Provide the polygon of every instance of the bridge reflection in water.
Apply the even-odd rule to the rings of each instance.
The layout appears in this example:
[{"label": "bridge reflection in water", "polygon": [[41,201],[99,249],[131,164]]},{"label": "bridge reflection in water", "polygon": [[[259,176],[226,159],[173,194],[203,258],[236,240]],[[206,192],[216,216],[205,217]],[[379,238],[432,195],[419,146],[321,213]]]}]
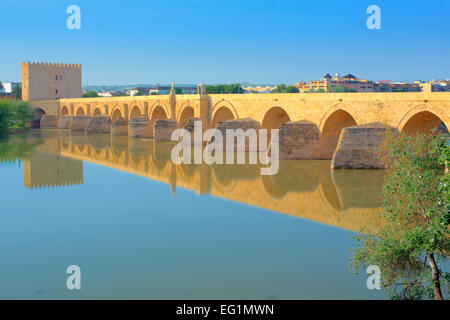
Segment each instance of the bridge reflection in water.
[{"label": "bridge reflection in water", "polygon": [[100,135],[71,134],[67,131],[43,130],[31,133],[30,139],[41,140],[35,151],[29,159],[24,161],[25,183],[26,187],[83,184],[83,175],[82,160],[123,171],[169,184],[174,197],[177,187],[193,190],[198,194],[206,194],[342,228],[359,232],[362,227],[375,228],[380,224],[379,217],[384,170],[330,170],[330,161],[323,160],[299,161],[280,161],[279,172],[273,176],[260,176],[260,165],[175,165],[171,160],[172,143],[156,143],[151,139],[138,139],[118,136]]}]

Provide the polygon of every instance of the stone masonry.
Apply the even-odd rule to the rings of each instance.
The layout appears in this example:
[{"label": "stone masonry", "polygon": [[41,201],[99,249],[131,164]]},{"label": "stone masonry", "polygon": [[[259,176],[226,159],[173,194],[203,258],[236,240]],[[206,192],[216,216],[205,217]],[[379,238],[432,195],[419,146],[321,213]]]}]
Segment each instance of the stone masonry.
[{"label": "stone masonry", "polygon": [[119,118],[119,119],[113,122],[111,126],[111,135],[116,136],[124,136],[128,135],[128,125],[126,121],[122,118]]},{"label": "stone masonry", "polygon": [[40,124],[40,128],[47,129],[52,129],[57,128],[57,117],[53,115],[43,115],[41,118]]},{"label": "stone masonry", "polygon": [[99,115],[99,116],[92,117],[88,125],[87,130],[88,133],[110,133],[111,125],[111,118],[108,116],[103,115]]},{"label": "stone masonry", "polygon": [[70,124],[71,122],[72,116],[70,116],[64,115],[59,118],[58,125],[58,129],[68,129],[70,128]]},{"label": "stone masonry", "polygon": [[369,124],[362,126],[357,126],[344,128],[341,133],[337,147],[333,157],[331,165],[333,169],[383,169],[384,166],[379,157],[378,151],[386,130],[396,130],[376,125]]},{"label": "stone masonry", "polygon": [[[292,160],[305,159],[303,160],[315,159],[314,151],[319,146],[321,134],[316,124],[306,121],[298,121],[292,122],[285,123],[280,126],[279,137],[279,159],[286,160]],[[271,144],[277,141],[272,138]],[[270,146],[269,148],[269,155],[270,153]]]},{"label": "stone masonry", "polygon": [[70,130],[73,131],[86,131],[91,118],[90,116],[73,116],[70,123]]},{"label": "stone masonry", "polygon": [[129,136],[132,137],[150,138],[153,137],[153,130],[152,121],[145,117],[140,117],[142,118],[133,118],[129,120],[128,126]]},{"label": "stone masonry", "polygon": [[[250,118],[245,118],[247,119],[243,119],[224,121],[218,122],[216,129],[222,133],[223,139],[223,151],[226,152],[227,150],[227,146],[234,144],[234,151],[245,152],[253,151],[258,151],[259,141],[258,135],[258,131],[261,127],[258,121],[254,120]],[[249,138],[246,137],[245,132],[249,129],[254,129],[256,132],[256,145],[252,146],[252,150],[250,147]],[[226,132],[228,129],[235,130],[242,129],[244,133],[237,132],[233,140],[228,141],[226,137]],[[245,138],[245,144],[242,146],[238,146],[238,141]]]},{"label": "stone masonry", "polygon": [[173,131],[178,128],[178,123],[176,120],[170,119],[160,119],[162,120],[157,120],[154,125],[154,137],[156,141],[171,141],[171,136]]},{"label": "stone masonry", "polygon": [[[195,143],[194,138],[194,130],[196,126],[199,126],[199,124],[202,124],[200,119],[198,118],[189,118],[183,128],[184,129],[188,131],[189,131],[191,138],[191,144],[193,144]],[[200,144],[206,143],[207,142],[201,141]]]}]

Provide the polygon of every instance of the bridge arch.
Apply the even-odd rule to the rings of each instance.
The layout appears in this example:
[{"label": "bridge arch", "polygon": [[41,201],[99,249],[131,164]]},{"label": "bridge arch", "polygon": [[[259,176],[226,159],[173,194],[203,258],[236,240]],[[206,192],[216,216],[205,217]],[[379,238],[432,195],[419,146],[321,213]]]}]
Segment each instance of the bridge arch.
[{"label": "bridge arch", "polygon": [[130,109],[129,115],[129,119],[142,117],[145,113],[142,107],[138,104],[133,104]]},{"label": "bridge arch", "polygon": [[64,104],[61,108],[60,114],[61,116],[68,115],[69,115],[69,108],[65,105]]},{"label": "bridge arch", "polygon": [[281,125],[281,124],[292,121],[291,120],[291,119],[287,112],[281,107],[279,107],[275,106],[277,107],[272,107],[268,110],[265,113],[262,121],[261,122],[261,127],[264,129],[279,129]]},{"label": "bridge arch", "polygon": [[329,108],[323,116],[319,124],[319,128],[321,133],[322,133],[326,122],[334,112],[341,110],[347,112],[355,121],[358,126],[362,123],[360,116],[356,112],[352,110],[344,104],[342,103],[338,103]]},{"label": "bridge arch", "polygon": [[238,119],[238,114],[235,108],[230,102],[226,100],[223,100],[218,102],[213,106],[211,116],[211,123],[213,128],[215,128],[217,124],[217,122]]},{"label": "bridge arch", "polygon": [[33,123],[33,127],[39,127],[40,125],[40,121],[42,117],[42,116],[46,114],[45,110],[44,110],[40,108],[35,108],[33,109],[34,113],[35,117],[34,116],[33,122],[37,122],[38,123]]},{"label": "bridge arch", "polygon": [[111,116],[111,121],[114,122],[120,119],[124,119],[124,114],[121,107],[120,106],[116,106],[112,109]]},{"label": "bridge arch", "polygon": [[155,121],[157,120],[166,119],[168,118],[166,110],[162,107],[163,106],[158,105],[153,108],[152,109],[150,115],[150,119]]},{"label": "bridge arch", "polygon": [[186,105],[181,109],[177,118],[177,120],[179,124],[180,127],[184,127],[189,118],[193,118],[195,113],[194,108],[189,105]]},{"label": "bridge arch", "polygon": [[320,126],[321,135],[321,139],[319,148],[320,158],[327,159],[331,159],[336,149],[341,132],[343,128],[358,125],[358,121],[356,120],[354,116],[347,111],[339,108],[333,111],[327,117]]},{"label": "bridge arch", "polygon": [[234,119],[238,119],[239,117],[236,109],[232,103],[224,99],[213,105],[211,112],[211,116],[212,122],[215,126],[216,123],[220,121],[225,121]]},{"label": "bridge arch", "polygon": [[[154,102],[152,106],[150,107],[148,115],[151,120],[167,119],[168,118],[170,114],[169,110],[167,106],[163,101],[157,100],[158,101]],[[154,116],[159,117],[159,118],[154,119]]]},{"label": "bridge arch", "polygon": [[78,106],[76,110],[76,115],[79,116],[85,115],[85,112],[83,107],[82,106]]},{"label": "bridge arch", "polygon": [[408,111],[405,115],[400,121],[397,127],[400,132],[410,135],[429,133],[431,129],[439,127],[443,122],[448,131],[450,123],[450,119],[444,111],[437,107],[432,106],[424,104],[415,107]]},{"label": "bridge arch", "polygon": [[99,106],[94,106],[93,111],[91,116],[98,116],[102,114],[101,110]]}]

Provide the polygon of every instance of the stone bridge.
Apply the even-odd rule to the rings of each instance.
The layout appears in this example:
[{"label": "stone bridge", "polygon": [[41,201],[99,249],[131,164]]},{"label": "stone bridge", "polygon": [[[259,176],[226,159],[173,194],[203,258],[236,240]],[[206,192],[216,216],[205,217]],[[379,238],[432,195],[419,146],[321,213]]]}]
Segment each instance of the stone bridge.
[{"label": "stone bridge", "polygon": [[[374,153],[380,143],[379,132],[382,126],[390,127],[409,134],[424,133],[443,124],[450,129],[450,93],[430,92],[418,92],[416,93],[316,93],[264,94],[213,94],[137,96],[96,98],[63,99],[47,101],[32,101],[32,106],[51,118],[50,123],[41,119],[43,127],[71,128],[71,119],[82,118],[86,129],[90,118],[106,116],[113,125],[120,120],[122,125],[129,128],[121,133],[136,136],[158,137],[159,132],[155,128],[156,121],[169,118],[171,122],[170,128],[183,127],[191,117],[201,119],[204,128],[215,128],[219,122],[235,127],[232,120],[239,120],[244,127],[246,121],[256,121],[261,129],[280,129],[280,158],[285,159],[333,159],[333,167],[364,168],[380,168],[379,160],[374,160]],[[145,119],[148,130],[140,131],[136,129],[138,122],[132,119]],[[359,149],[354,151],[357,144]]]}]

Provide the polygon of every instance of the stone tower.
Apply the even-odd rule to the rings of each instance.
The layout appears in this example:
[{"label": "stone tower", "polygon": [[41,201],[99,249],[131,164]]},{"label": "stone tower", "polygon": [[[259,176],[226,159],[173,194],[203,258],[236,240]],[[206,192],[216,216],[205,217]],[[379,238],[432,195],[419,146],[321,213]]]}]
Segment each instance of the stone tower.
[{"label": "stone tower", "polygon": [[82,94],[81,64],[38,63],[24,62],[22,65],[22,99],[30,101],[43,100],[53,100],[63,98],[80,98]]}]

